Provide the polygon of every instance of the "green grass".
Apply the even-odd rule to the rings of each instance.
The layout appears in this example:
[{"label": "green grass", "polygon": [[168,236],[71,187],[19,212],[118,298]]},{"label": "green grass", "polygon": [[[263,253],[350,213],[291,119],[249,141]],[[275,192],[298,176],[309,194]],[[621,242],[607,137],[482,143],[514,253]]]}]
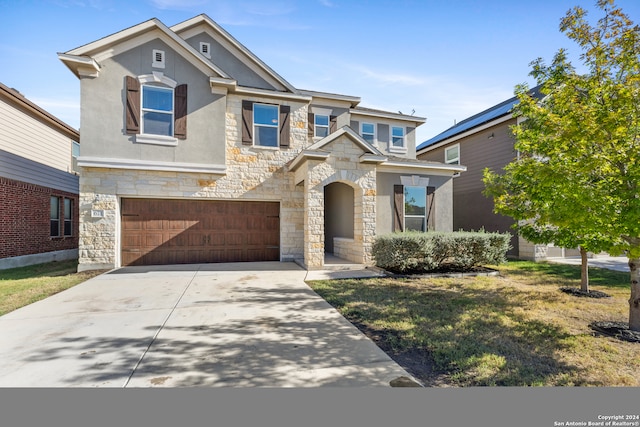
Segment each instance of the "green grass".
[{"label": "green grass", "polygon": [[451,386],[640,386],[640,360],[637,356],[640,345],[603,337],[596,337],[588,326],[592,321],[605,320],[626,321],[628,314],[629,274],[594,268],[590,269],[591,288],[608,293],[613,297],[604,299],[580,298],[560,292],[558,288],[566,286],[579,287],[580,269],[575,266],[526,262],[511,262],[499,267],[501,276],[452,279],[430,279],[426,278],[343,280],[309,282],[311,287],[350,320],[383,338],[379,345],[391,355],[413,354],[428,360],[436,374]]},{"label": "green grass", "polygon": [[93,271],[77,273],[77,261],[72,261],[55,262],[4,270],[0,270],[0,316],[24,306],[32,303],[69,288],[101,273],[101,271]]}]

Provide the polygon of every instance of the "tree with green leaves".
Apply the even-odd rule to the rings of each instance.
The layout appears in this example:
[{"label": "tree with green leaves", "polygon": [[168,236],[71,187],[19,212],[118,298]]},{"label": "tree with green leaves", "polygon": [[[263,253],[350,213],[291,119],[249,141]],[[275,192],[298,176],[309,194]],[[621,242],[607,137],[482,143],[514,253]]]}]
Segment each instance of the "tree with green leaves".
[{"label": "tree with green leaves", "polygon": [[610,0],[598,0],[596,4],[603,14],[594,26],[587,19],[587,12],[579,6],[569,10],[561,21],[560,30],[581,47],[580,58],[584,71],[578,71],[570,62],[566,50],[560,49],[549,66],[540,58],[532,62],[531,74],[540,86],[541,98],[532,96],[526,84],[515,87],[519,102],[513,113],[521,119],[513,129],[519,157],[506,167],[503,176],[485,170],[486,193],[494,197],[496,211],[521,220],[520,231],[524,237],[541,242],[550,240],[566,246],[578,245],[585,250],[627,254],[631,273],[631,296],[629,302],[629,329],[640,332],[640,28]]}]

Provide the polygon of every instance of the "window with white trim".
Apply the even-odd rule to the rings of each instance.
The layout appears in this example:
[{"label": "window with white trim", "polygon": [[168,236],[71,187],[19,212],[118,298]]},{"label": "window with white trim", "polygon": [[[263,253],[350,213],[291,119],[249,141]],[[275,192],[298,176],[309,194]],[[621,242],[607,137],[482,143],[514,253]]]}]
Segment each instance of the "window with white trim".
[{"label": "window with white trim", "polygon": [[426,231],[427,205],[427,200],[426,187],[418,186],[404,186],[404,231]]},{"label": "window with white trim", "polygon": [[254,145],[268,147],[278,147],[279,113],[278,106],[274,105],[262,104],[254,103],[253,108],[254,140]]},{"label": "window with white trim", "polygon": [[456,144],[456,145],[449,147],[445,149],[445,163],[450,164],[460,164],[460,149],[459,144]]},{"label": "window with white trim", "polygon": [[329,115],[315,114],[314,117],[314,136],[323,138],[329,135],[329,129],[330,119]]},{"label": "window with white trim", "polygon": [[376,128],[375,124],[362,122],[364,123],[361,123],[361,131],[360,133],[363,139],[373,145],[375,144],[375,128]]},{"label": "window with white trim", "polygon": [[394,127],[396,126],[392,127],[392,147],[397,148],[405,148],[405,129],[402,127]]},{"label": "window with white trim", "polygon": [[174,116],[174,90],[170,88],[148,84],[142,85],[141,119],[141,133],[145,134],[167,136],[172,137],[174,132],[173,130]]}]

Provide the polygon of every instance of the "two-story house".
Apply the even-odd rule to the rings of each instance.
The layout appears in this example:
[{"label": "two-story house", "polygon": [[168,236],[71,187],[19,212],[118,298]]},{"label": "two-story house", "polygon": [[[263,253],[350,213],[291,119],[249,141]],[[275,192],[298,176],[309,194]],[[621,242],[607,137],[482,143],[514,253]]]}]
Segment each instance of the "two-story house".
[{"label": "two-story house", "polygon": [[0,269],[4,269],[54,261],[78,258],[78,201],[79,179],[75,171],[74,153],[78,152],[79,136],[78,131],[32,102],[17,91],[0,83],[0,199],[2,203],[0,210]]},{"label": "two-story house", "polygon": [[309,269],[323,268],[326,252],[353,262],[369,264],[374,236],[396,230],[452,230],[452,177],[465,169],[459,165],[415,160],[415,129],[426,119],[414,116],[362,108],[358,97],[295,88],[205,14],[168,28],[156,18],[58,55],[80,80],[82,141],[80,157],[80,270],[136,265],[258,261],[296,261]]},{"label": "two-story house", "polygon": [[[515,139],[510,127],[517,125],[519,118],[513,116],[513,108],[518,102],[517,97],[513,97],[461,121],[450,128],[422,143],[417,148],[417,158],[429,161],[441,161],[447,164],[464,164],[468,171],[455,178],[453,186],[453,230],[477,230],[482,229],[493,232],[508,232],[512,234],[510,256],[524,259],[541,260],[551,257],[575,255],[579,252],[549,245],[534,244],[517,235],[512,218],[494,213],[494,204],[492,199],[484,195],[483,171],[486,167],[496,172],[502,170],[507,164],[516,159]],[[531,89],[532,96],[540,96],[539,86]]]}]

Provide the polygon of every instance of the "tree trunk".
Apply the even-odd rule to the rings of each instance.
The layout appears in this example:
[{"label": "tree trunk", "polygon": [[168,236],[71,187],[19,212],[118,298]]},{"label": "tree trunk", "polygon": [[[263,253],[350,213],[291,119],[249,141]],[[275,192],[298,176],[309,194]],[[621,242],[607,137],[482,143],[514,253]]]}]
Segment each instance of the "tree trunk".
[{"label": "tree trunk", "polygon": [[589,292],[589,282],[588,269],[588,265],[587,250],[580,246],[581,264],[581,290],[585,292]]},{"label": "tree trunk", "polygon": [[629,328],[634,331],[640,331],[640,258],[629,258],[629,265],[631,276],[631,296],[629,300],[630,309],[629,310]]}]

